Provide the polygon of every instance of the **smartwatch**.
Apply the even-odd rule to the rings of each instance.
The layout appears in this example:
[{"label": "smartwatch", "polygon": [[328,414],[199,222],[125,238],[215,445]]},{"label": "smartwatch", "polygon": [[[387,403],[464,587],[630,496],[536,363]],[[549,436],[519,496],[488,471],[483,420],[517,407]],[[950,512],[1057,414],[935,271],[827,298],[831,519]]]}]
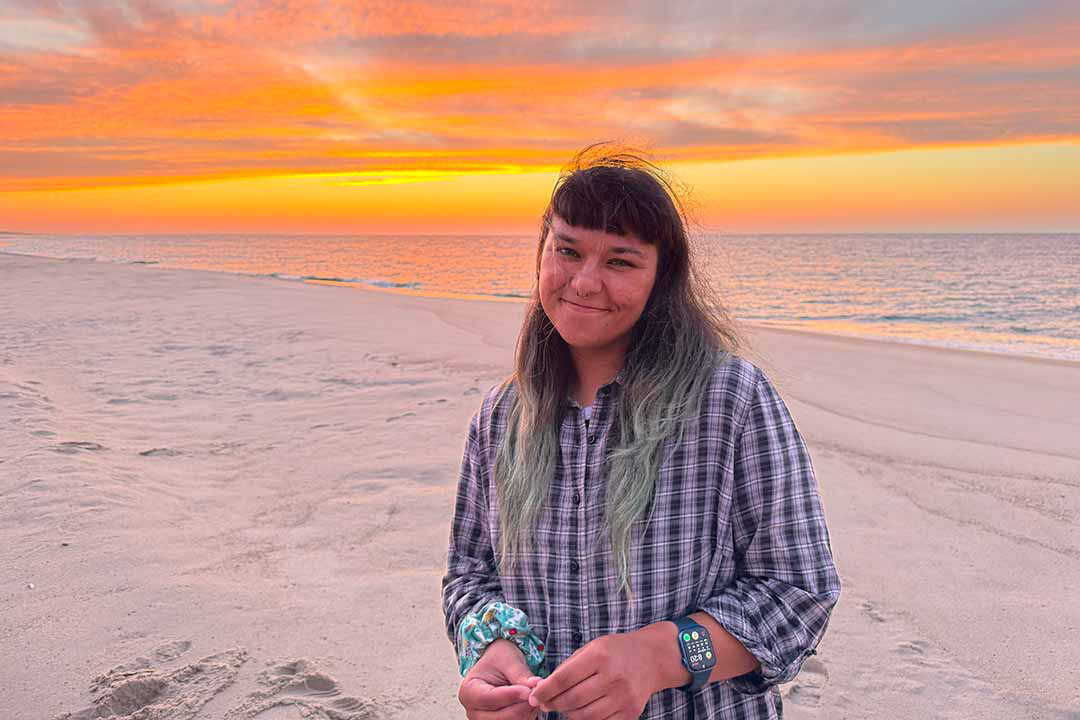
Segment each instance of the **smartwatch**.
[{"label": "smartwatch", "polygon": [[681,653],[682,662],[692,676],[691,682],[678,689],[693,691],[699,689],[706,683],[716,663],[716,657],[709,633],[704,627],[688,616],[684,616],[674,621],[678,629],[678,642]]}]

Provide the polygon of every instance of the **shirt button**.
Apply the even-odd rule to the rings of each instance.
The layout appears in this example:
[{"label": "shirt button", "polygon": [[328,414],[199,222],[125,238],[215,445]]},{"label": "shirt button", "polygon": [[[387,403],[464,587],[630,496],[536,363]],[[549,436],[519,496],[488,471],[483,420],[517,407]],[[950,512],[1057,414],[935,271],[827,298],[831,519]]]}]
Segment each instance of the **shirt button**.
[{"label": "shirt button", "polygon": [[577,631],[572,632],[572,639],[575,645],[581,645],[583,638],[582,632]]},{"label": "shirt button", "polygon": [[574,504],[579,504],[581,500],[581,497],[579,492],[575,491],[573,494],[572,499]]},{"label": "shirt button", "polygon": [[596,435],[594,433],[593,435],[589,435],[587,439],[589,444],[595,444],[597,439]]},{"label": "shirt button", "polygon": [[571,560],[570,565],[570,567],[571,571],[575,573],[579,571],[580,567],[579,563],[575,560]]}]

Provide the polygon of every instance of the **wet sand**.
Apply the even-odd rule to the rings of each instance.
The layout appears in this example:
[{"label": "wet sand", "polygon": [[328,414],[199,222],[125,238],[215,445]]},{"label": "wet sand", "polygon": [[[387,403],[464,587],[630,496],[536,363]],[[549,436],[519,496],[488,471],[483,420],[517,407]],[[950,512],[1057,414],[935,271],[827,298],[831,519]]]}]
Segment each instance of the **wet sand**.
[{"label": "wet sand", "polygon": [[[456,664],[444,631],[438,595],[464,428],[483,391],[509,372],[522,306],[509,303],[437,299],[213,273],[0,255],[0,718],[245,718],[458,718]],[[818,654],[784,690],[788,718],[1080,718],[1077,660],[1080,640],[1080,368],[1076,364],[750,327],[751,356],[779,386],[809,444],[819,476],[844,593]]]}]

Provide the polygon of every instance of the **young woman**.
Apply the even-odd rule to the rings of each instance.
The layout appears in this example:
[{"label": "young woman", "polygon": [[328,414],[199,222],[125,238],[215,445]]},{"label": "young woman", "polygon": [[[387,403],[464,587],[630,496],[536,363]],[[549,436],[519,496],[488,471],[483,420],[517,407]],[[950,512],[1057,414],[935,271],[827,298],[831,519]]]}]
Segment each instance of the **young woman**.
[{"label": "young woman", "polygon": [[464,675],[458,698],[473,720],[557,717],[592,720],[646,718],[776,718],[782,714],[777,684],[791,680],[822,637],[840,589],[810,456],[782,400],[759,369],[736,354],[736,336],[727,317],[707,296],[691,262],[686,224],[670,186],[656,167],[630,153],[595,145],[580,153],[560,177],[544,217],[537,255],[537,282],[519,338],[514,376],[487,393],[468,430],[442,592],[446,623]]}]

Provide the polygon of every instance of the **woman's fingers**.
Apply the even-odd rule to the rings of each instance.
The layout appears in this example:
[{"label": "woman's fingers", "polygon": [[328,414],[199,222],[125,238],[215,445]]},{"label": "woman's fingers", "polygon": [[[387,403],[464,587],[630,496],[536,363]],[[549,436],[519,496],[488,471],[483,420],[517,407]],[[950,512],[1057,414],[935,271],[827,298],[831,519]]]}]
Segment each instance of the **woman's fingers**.
[{"label": "woman's fingers", "polygon": [[537,706],[548,704],[549,700],[563,693],[596,673],[600,664],[592,654],[585,653],[586,646],[565,661],[548,677],[544,679],[533,688],[530,702]]},{"label": "woman's fingers", "polygon": [[561,712],[567,712],[581,709],[595,702],[606,695],[606,683],[599,674],[594,674],[563,692],[549,699],[542,704],[544,708]]},{"label": "woman's fingers", "polygon": [[475,710],[467,712],[467,717],[471,720],[534,720],[538,717],[539,713],[538,709],[533,707],[526,702],[519,702],[502,708],[498,710]]},{"label": "woman's fingers", "polygon": [[475,679],[466,682],[459,694],[459,700],[467,710],[497,711],[517,703],[529,706],[528,699],[530,692],[528,687],[521,685],[494,686],[479,679]]},{"label": "woman's fingers", "polygon": [[582,707],[572,710],[562,712],[562,716],[569,720],[605,720],[608,718],[619,718],[620,704],[611,697],[606,695]]}]

